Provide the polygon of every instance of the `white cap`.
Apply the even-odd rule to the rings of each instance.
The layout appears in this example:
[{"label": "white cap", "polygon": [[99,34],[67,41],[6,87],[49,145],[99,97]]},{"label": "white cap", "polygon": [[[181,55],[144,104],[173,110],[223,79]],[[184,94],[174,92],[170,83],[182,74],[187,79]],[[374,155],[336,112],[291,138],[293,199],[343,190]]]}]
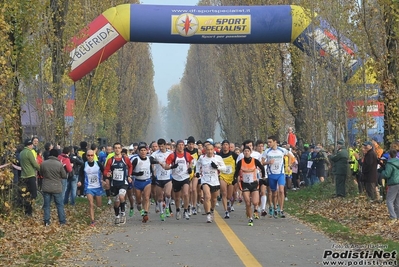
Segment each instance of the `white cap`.
[{"label": "white cap", "polygon": [[134,148],[133,144],[129,146],[129,150],[134,150]]},{"label": "white cap", "polygon": [[212,138],[208,138],[206,141],[210,142],[212,145],[214,142]]}]

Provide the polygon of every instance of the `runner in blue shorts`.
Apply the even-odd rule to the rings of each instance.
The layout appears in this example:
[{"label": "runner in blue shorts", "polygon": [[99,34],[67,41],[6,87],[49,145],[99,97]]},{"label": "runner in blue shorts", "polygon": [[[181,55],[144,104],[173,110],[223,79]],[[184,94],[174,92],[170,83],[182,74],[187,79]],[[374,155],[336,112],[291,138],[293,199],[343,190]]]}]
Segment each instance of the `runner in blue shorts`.
[{"label": "runner in blue shorts", "polygon": [[[263,165],[267,165],[268,179],[270,188],[272,192],[273,216],[275,219],[279,214],[281,218],[285,218],[284,207],[284,190],[285,184],[284,159],[284,155],[294,156],[289,151],[283,148],[277,146],[278,140],[276,136],[270,136],[267,141],[268,147],[265,151],[262,156],[263,161]],[[277,210],[277,201],[280,208],[279,213]]]},{"label": "runner in blue shorts", "polygon": [[97,207],[100,207],[102,203],[102,196],[104,195],[103,184],[106,181],[103,181],[102,176],[104,169],[103,165],[97,161],[94,161],[94,151],[89,149],[86,153],[87,160],[84,164],[80,169],[79,179],[78,186],[84,185],[84,193],[87,197],[89,204],[89,210],[91,222],[90,226],[95,226],[94,209],[94,198],[96,199],[96,203]]}]

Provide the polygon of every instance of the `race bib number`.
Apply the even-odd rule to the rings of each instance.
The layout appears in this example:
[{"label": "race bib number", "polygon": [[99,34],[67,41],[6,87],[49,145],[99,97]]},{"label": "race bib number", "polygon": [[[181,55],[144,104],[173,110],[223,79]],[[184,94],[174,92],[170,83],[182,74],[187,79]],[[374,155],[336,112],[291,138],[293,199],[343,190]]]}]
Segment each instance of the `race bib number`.
[{"label": "race bib number", "polygon": [[254,182],[253,175],[253,173],[243,173],[242,178],[243,176],[243,182],[246,183],[250,183]]},{"label": "race bib number", "polygon": [[160,176],[163,177],[168,177],[169,175],[167,170],[161,170],[160,172]]},{"label": "race bib number", "polygon": [[88,181],[89,185],[94,185],[98,183],[98,179],[97,175],[89,175],[88,177]]},{"label": "race bib number", "polygon": [[142,174],[146,177],[149,177],[150,175],[150,170],[146,169],[145,169],[143,170],[142,170],[144,174]]},{"label": "race bib number", "polygon": [[232,166],[228,165],[226,165],[226,169],[224,173],[227,174],[231,174],[232,172]]},{"label": "race bib number", "polygon": [[307,164],[307,168],[310,168],[308,169],[312,168],[313,161],[308,161]]},{"label": "race bib number", "polygon": [[123,181],[124,179],[124,171],[122,170],[114,170],[113,173],[113,180],[118,181]]}]

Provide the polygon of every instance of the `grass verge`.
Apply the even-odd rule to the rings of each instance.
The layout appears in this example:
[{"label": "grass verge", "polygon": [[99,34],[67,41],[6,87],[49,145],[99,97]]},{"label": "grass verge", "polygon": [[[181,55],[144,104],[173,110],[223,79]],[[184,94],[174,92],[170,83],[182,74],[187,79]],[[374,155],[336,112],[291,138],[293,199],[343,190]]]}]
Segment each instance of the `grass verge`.
[{"label": "grass verge", "polygon": [[[399,250],[399,243],[397,238],[397,233],[399,229],[399,223],[391,221],[387,218],[386,203],[371,203],[363,196],[358,196],[356,186],[350,184],[347,186],[349,193],[347,197],[343,199],[333,199],[332,195],[334,191],[334,187],[330,180],[308,188],[288,192],[289,200],[285,205],[285,210],[293,216],[310,225],[317,230],[321,231],[334,240],[340,243],[359,245],[370,245],[372,244],[386,246],[386,251]],[[379,231],[373,228],[386,228]]]}]

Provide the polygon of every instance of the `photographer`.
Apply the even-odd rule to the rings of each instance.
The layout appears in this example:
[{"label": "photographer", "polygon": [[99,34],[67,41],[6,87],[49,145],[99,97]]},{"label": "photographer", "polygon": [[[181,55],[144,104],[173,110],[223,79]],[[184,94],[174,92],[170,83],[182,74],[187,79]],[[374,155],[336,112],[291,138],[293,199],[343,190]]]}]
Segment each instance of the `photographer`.
[{"label": "photographer", "polygon": [[385,168],[380,168],[383,169],[380,176],[385,177],[388,188],[386,199],[387,207],[390,215],[390,219],[397,220],[399,217],[399,159],[396,158],[397,154],[397,150],[391,149],[389,153],[390,158],[385,165]]}]

